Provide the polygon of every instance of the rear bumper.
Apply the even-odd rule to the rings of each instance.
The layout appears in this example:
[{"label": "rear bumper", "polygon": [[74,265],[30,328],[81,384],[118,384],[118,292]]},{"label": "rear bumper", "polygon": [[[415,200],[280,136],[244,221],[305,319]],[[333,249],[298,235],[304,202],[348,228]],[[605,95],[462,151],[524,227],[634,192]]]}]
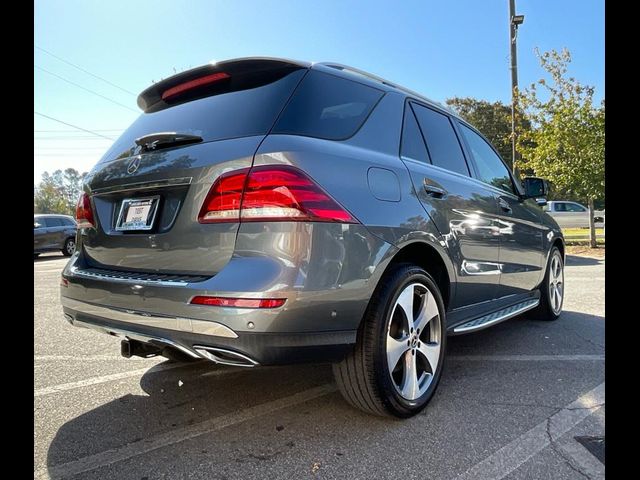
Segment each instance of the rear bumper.
[{"label": "rear bumper", "polygon": [[[114,330],[155,337],[175,344],[200,357],[197,346],[227,349],[245,355],[257,363],[266,365],[341,360],[355,342],[358,327],[377,283],[396,249],[358,224],[275,222],[241,225],[234,253],[221,270],[210,276],[187,274],[146,274],[98,268],[81,246],[62,272],[61,299],[65,314],[72,323],[99,328],[108,333]],[[202,296],[263,299],[277,298],[286,300],[283,306],[275,308],[236,308],[190,304],[193,297]],[[190,249],[190,255],[198,255],[198,249]]]},{"label": "rear bumper", "polygon": [[[324,332],[292,333],[260,333],[236,332],[217,322],[177,317],[151,315],[144,312],[110,308],[62,297],[62,302],[65,318],[73,325],[97,330],[124,339],[141,341],[161,348],[168,347],[179,351],[191,357],[206,359],[225,364],[235,364],[225,361],[225,355],[217,355],[218,352],[226,352],[235,357],[246,359],[245,366],[339,361],[349,352],[356,340],[356,330]],[[207,333],[195,333],[196,330]]]}]

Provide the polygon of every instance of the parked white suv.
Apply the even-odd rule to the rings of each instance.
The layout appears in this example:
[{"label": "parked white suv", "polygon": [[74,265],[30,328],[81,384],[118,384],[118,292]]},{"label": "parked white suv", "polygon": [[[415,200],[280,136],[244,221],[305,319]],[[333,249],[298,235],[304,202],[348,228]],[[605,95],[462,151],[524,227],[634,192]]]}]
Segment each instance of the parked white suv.
[{"label": "parked white suv", "polygon": [[[589,213],[588,208],[578,203],[570,201],[549,201],[543,209],[551,216],[553,217],[561,228],[589,228]],[[605,210],[594,210],[595,227],[603,227],[605,220]]]}]

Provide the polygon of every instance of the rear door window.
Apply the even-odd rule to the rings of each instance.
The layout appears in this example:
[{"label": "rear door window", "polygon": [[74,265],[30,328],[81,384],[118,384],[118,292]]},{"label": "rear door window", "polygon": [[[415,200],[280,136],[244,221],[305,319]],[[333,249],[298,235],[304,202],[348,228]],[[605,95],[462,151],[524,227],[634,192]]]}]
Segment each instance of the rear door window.
[{"label": "rear door window", "polygon": [[384,94],[381,90],[346,79],[322,72],[311,70],[301,83],[282,115],[274,126],[273,133],[301,135],[334,140],[340,140],[348,138],[355,134]]},{"label": "rear door window", "polygon": [[63,226],[62,221],[60,218],[54,217],[47,217],[45,218],[47,227],[58,227]]},{"label": "rear door window", "polygon": [[581,206],[581,205],[573,203],[567,203],[566,205],[567,207],[567,211],[574,212],[585,212],[586,210],[586,208]]},{"label": "rear door window", "polygon": [[515,194],[513,184],[508,169],[496,152],[492,148],[482,137],[470,128],[460,122],[461,130],[470,148],[477,167],[479,176],[481,180],[500,189],[510,193]]},{"label": "rear door window", "polygon": [[412,104],[422,135],[426,143],[429,157],[432,164],[463,175],[471,176],[459,141],[452,124],[448,116],[426,107],[416,104]]}]

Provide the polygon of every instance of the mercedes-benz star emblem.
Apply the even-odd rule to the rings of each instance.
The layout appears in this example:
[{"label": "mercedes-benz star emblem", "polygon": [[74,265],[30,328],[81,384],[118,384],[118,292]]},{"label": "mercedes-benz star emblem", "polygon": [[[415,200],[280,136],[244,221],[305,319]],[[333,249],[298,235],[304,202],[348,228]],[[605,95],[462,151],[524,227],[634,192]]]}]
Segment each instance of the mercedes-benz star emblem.
[{"label": "mercedes-benz star emblem", "polygon": [[128,166],[127,171],[127,173],[132,174],[136,172],[139,167],[141,159],[141,157],[140,156],[136,156],[136,157],[132,159]]}]

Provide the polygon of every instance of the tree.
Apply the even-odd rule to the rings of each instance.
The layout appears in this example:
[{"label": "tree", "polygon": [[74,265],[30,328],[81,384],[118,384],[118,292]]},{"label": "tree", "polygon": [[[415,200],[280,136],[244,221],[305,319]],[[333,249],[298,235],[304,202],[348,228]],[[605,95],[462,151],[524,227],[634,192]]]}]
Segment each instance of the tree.
[{"label": "tree", "polygon": [[[512,158],[511,135],[511,107],[499,101],[491,102],[476,99],[469,97],[463,98],[455,97],[446,100],[446,104],[467,121],[478,129],[492,143],[509,166],[513,165]],[[518,122],[518,128],[525,130],[530,129],[530,124],[525,117]]]},{"label": "tree", "polygon": [[47,172],[42,173],[42,180],[34,191],[34,213],[54,213],[70,215],[74,215],[76,202],[82,190],[82,182],[87,173],[80,174],[76,169],[68,168],[63,171],[57,170],[50,174]]},{"label": "tree", "polygon": [[604,135],[605,109],[604,100],[598,107],[593,104],[594,87],[581,85],[574,77],[567,77],[568,66],[571,61],[570,52],[565,49],[560,52],[553,50],[541,54],[537,52],[542,68],[550,78],[539,80],[517,94],[518,107],[530,121],[532,128],[521,132],[518,138],[518,150],[522,155],[522,169],[551,180],[555,190],[569,198],[587,202],[590,210],[591,247],[596,247],[593,219],[594,200],[604,199]]}]

